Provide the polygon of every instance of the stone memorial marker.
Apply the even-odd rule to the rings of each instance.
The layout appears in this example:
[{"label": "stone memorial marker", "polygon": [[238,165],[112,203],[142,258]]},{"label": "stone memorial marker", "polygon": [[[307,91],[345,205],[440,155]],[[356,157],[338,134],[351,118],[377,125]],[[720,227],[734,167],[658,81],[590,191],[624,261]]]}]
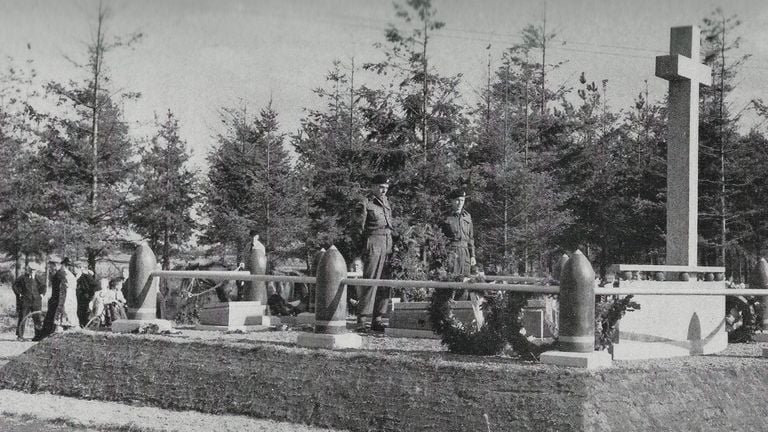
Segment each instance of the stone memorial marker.
[{"label": "stone memorial marker", "polygon": [[656,57],[656,76],[669,81],[668,112],[667,186],[666,251],[666,264],[697,266],[697,257],[698,179],[698,156],[699,84],[709,86],[711,82],[711,69],[699,63],[700,49],[700,29],[695,26],[671,28],[670,55]]}]

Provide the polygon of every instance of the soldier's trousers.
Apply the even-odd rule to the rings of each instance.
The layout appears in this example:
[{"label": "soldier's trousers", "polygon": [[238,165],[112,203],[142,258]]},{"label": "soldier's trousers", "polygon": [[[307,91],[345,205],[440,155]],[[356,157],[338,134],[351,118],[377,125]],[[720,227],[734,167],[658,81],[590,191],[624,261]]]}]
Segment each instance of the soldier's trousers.
[{"label": "soldier's trousers", "polygon": [[[385,267],[392,249],[392,235],[384,234],[378,235],[371,235],[367,238],[365,255],[363,258],[364,264],[363,273],[363,277],[367,279],[380,279],[384,273]],[[386,313],[387,301],[390,295],[391,287],[362,286],[358,288],[358,316],[370,316],[377,318]]]},{"label": "soldier's trousers", "polygon": [[[459,275],[468,276],[471,274],[471,260],[468,248],[466,247],[449,247],[446,271],[450,274],[457,276]],[[466,290],[462,289],[454,291],[453,300],[466,300],[467,296]]]}]

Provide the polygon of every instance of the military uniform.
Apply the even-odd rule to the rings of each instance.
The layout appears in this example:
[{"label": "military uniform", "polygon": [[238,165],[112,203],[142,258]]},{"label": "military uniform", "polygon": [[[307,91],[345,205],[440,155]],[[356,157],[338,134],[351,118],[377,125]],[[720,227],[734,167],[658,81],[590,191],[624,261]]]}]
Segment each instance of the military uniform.
[{"label": "military uniform", "polygon": [[[46,290],[45,285],[30,274],[25,274],[18,278],[13,285],[13,290],[17,297],[17,309],[18,317],[17,332],[17,337],[24,338],[24,329],[21,325],[24,318],[29,313],[41,310],[42,297]],[[37,314],[32,317],[35,330],[35,338],[39,337],[41,331],[43,326],[43,320],[41,314]]]},{"label": "military uniform", "polygon": [[[362,202],[359,211],[361,220],[362,246],[361,255],[363,259],[363,277],[369,279],[380,279],[384,270],[385,266],[392,251],[392,233],[393,227],[392,212],[386,196],[379,198],[375,196],[370,196]],[[389,296],[390,287],[358,287],[358,316],[372,316],[374,320],[386,312],[386,300]]]},{"label": "military uniform", "polygon": [[463,275],[468,276],[471,271],[471,260],[475,255],[473,224],[470,214],[462,209],[461,214],[453,214],[445,218],[442,225],[443,231],[449,241],[448,246],[448,260],[446,267],[447,272],[457,275]]},{"label": "military uniform", "polygon": [[[454,213],[446,217],[442,223],[442,230],[448,240],[448,255],[445,268],[448,273],[455,275],[460,275],[469,276],[471,273],[472,259],[475,255],[473,224],[470,214],[463,209],[459,214]],[[459,290],[454,297],[458,299],[464,296],[464,290]]]}]

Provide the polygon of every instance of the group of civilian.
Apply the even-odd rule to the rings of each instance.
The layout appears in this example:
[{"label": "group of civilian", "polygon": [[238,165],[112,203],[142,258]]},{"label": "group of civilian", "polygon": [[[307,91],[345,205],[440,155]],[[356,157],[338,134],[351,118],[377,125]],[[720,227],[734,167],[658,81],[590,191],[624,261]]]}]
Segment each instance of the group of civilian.
[{"label": "group of civilian", "polygon": [[[18,320],[16,335],[19,340],[24,340],[25,324],[24,320],[28,316],[33,321],[35,332],[32,341],[38,341],[52,334],[74,328],[85,327],[96,317],[101,325],[110,325],[112,321],[126,318],[126,300],[121,290],[124,279],[120,277],[110,280],[106,278],[97,279],[93,271],[89,269],[83,269],[80,264],[68,258],[60,260],[53,258],[49,260],[47,272],[41,272],[41,266],[36,262],[30,262],[26,265],[24,274],[14,281],[12,288],[15,295]],[[47,303],[47,308],[44,317],[42,311],[42,299],[47,290],[46,277],[50,280],[51,295]]]}]

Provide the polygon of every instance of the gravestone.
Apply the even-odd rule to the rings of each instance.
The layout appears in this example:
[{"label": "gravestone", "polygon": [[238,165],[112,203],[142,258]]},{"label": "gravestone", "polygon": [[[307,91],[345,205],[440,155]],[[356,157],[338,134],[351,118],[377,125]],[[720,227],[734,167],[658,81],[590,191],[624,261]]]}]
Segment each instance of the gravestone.
[{"label": "gravestone", "polygon": [[[430,302],[392,302],[390,305],[389,316],[389,324],[385,331],[386,336],[399,337],[430,338],[439,338],[439,336],[434,334],[429,319],[428,310],[430,306]],[[451,304],[451,309],[455,317],[460,321],[466,325],[470,325],[475,318],[475,312],[471,301],[457,301]]]},{"label": "gravestone", "polygon": [[[280,317],[268,315],[266,301],[266,283],[262,281],[248,281],[246,285],[245,301],[209,303],[199,311],[199,323],[195,328],[199,330],[241,331],[264,330],[281,323]],[[253,239],[246,266],[251,275],[264,275],[266,268],[266,255],[265,248],[255,235]]]}]

